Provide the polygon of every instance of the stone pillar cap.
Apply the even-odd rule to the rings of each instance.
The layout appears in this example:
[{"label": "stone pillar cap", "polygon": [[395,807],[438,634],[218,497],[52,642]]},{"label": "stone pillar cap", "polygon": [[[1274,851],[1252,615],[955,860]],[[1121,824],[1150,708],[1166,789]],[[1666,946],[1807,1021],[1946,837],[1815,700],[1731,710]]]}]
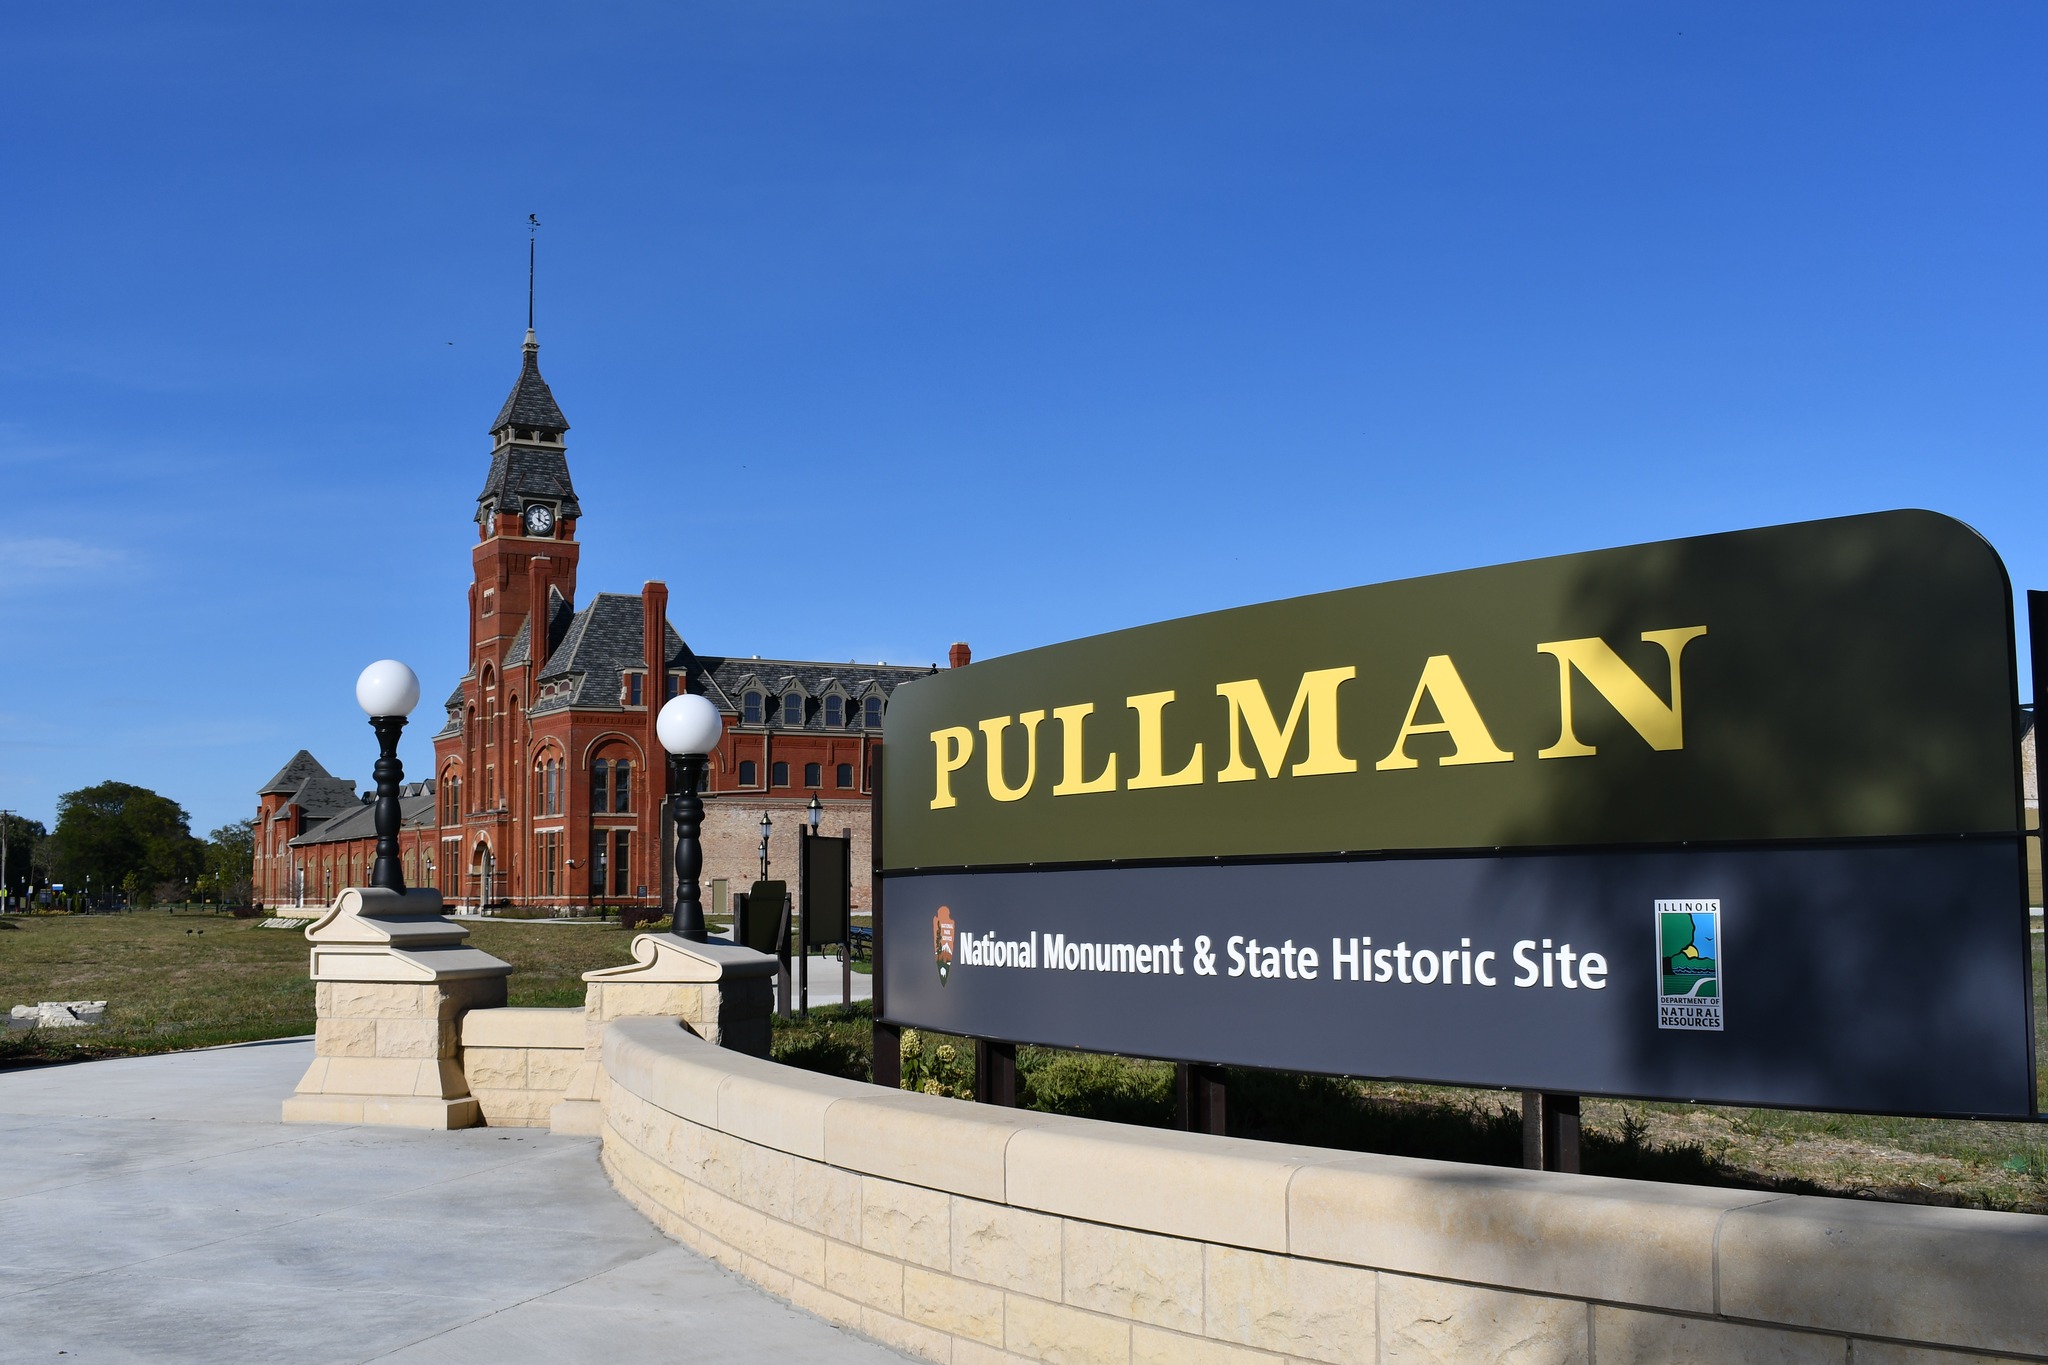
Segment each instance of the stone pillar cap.
[{"label": "stone pillar cap", "polygon": [[632,943],[633,963],[584,973],[585,982],[604,983],[636,982],[705,984],[723,980],[769,976],[776,972],[779,962],[774,956],[722,941],[698,942],[682,939],[670,933],[639,934]]},{"label": "stone pillar cap", "polygon": [[311,971],[314,980],[414,983],[509,975],[511,965],[481,950],[465,946],[469,930],[442,915],[443,901],[438,891],[422,889],[399,893],[376,887],[344,888],[330,908],[304,932],[313,945]]}]

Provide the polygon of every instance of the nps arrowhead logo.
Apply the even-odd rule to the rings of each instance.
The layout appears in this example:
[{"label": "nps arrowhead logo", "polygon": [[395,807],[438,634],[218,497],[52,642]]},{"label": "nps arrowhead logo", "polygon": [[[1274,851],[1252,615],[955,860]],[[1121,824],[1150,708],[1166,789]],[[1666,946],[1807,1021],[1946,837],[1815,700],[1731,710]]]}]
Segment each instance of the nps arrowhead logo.
[{"label": "nps arrowhead logo", "polygon": [[933,919],[933,936],[935,959],[942,986],[947,982],[954,957],[956,944],[956,928],[948,907],[941,905]]}]

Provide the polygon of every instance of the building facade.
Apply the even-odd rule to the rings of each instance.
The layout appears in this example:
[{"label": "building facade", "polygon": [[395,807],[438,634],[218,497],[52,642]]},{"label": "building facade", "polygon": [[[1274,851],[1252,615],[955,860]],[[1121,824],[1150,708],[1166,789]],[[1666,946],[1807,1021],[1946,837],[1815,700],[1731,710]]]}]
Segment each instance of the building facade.
[{"label": "building facade", "polygon": [[[664,902],[673,868],[667,763],[654,729],[660,705],[684,689],[719,707],[727,727],[705,775],[704,877],[712,908],[759,875],[764,815],[770,876],[795,881],[797,840],[813,798],[820,806],[819,833],[853,838],[854,905],[869,905],[872,767],[893,688],[936,667],[867,666],[697,652],[668,621],[666,585],[648,581],[637,594],[598,593],[577,606],[580,506],[568,468],[566,420],[538,368],[538,342],[528,330],[519,376],[491,426],[492,458],[475,508],[467,670],[447,698],[430,780],[409,790],[402,840],[408,885],[435,885],[449,901],[468,907],[519,907],[568,914],[599,906],[656,906]],[[255,884],[267,904],[327,900],[343,886],[366,880],[375,853],[365,798],[301,750],[260,793]],[[951,648],[952,667],[969,661],[965,644]]]}]

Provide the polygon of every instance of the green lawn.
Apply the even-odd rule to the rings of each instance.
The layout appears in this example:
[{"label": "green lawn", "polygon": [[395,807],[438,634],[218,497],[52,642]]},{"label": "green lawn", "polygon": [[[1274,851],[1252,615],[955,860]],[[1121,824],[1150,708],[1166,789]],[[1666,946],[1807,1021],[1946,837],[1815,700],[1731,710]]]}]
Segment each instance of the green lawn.
[{"label": "green lawn", "polygon": [[[72,1060],[184,1049],[310,1033],[314,1025],[314,996],[308,974],[309,946],[300,931],[257,929],[258,922],[205,913],[152,911],[108,916],[16,916],[0,918],[0,1008],[46,1000],[103,999],[109,1003],[104,1023],[91,1028],[0,1034],[0,1063]],[[582,971],[628,961],[631,935],[609,926],[472,922],[470,943],[513,963],[510,1004],[572,1007],[583,1003]]]}]

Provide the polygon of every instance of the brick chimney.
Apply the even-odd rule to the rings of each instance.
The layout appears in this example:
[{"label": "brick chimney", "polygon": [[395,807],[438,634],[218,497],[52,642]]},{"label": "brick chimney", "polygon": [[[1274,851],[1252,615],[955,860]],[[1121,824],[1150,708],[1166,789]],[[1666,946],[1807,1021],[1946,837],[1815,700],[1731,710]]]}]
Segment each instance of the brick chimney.
[{"label": "brick chimney", "polygon": [[643,688],[643,701],[646,707],[645,750],[649,757],[650,790],[666,795],[666,766],[655,725],[659,710],[666,698],[666,677],[664,640],[668,591],[664,582],[649,581],[643,584],[643,664],[647,673]]},{"label": "brick chimney", "polygon": [[949,667],[956,669],[966,667],[971,661],[972,656],[969,644],[965,642],[956,642],[951,645],[949,652]]}]

